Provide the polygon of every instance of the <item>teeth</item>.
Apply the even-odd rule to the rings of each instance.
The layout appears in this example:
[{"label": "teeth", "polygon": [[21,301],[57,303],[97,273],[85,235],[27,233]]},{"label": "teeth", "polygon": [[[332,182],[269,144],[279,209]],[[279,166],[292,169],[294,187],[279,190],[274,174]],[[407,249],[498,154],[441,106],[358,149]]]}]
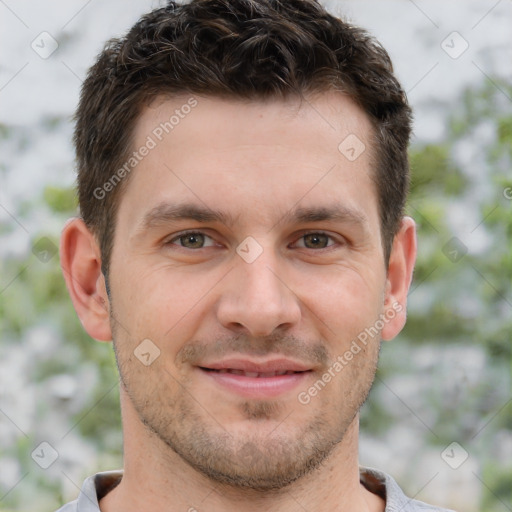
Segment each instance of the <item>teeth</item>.
[{"label": "teeth", "polygon": [[268,378],[285,375],[291,375],[297,372],[292,371],[288,371],[286,370],[270,372],[262,373],[264,372],[252,372],[235,369],[222,369],[220,370],[216,370],[220,373],[229,373],[233,374],[240,375],[251,378]]},{"label": "teeth", "polygon": [[238,369],[223,369],[209,370],[219,373],[223,374],[228,373],[244,376],[250,378],[269,378],[279,376],[288,375],[292,375],[296,373],[302,373],[289,370],[282,370],[270,372],[259,372],[245,371]]}]

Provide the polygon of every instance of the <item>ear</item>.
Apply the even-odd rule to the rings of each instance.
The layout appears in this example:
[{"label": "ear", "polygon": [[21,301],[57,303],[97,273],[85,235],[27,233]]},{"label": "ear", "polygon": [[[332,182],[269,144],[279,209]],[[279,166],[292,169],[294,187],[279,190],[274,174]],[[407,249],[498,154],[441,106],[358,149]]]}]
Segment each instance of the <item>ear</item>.
[{"label": "ear", "polygon": [[412,279],[413,270],[416,259],[417,248],[415,223],[413,219],[409,217],[403,217],[399,230],[395,236],[389,260],[386,284],[385,299],[385,315],[388,320],[382,330],[382,339],[386,340],[390,340],[396,336],[404,327],[406,319],[407,296]]},{"label": "ear", "polygon": [[66,224],[61,235],[60,250],[61,266],[64,278],[74,307],[83,326],[89,335],[98,341],[108,341],[112,339],[110,324],[110,306],[106,289],[104,277],[101,271],[101,254],[95,238],[81,218],[72,218]]}]

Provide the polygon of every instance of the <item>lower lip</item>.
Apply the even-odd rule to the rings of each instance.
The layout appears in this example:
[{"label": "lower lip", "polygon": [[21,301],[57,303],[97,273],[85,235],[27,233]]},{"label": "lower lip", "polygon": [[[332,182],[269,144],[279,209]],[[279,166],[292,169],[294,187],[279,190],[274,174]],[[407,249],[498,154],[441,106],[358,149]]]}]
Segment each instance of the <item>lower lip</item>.
[{"label": "lower lip", "polygon": [[305,379],[313,372],[309,371],[272,377],[248,377],[241,375],[203,370],[199,368],[202,373],[226,389],[248,398],[262,398],[262,399],[275,397],[292,390],[300,384],[303,384]]}]

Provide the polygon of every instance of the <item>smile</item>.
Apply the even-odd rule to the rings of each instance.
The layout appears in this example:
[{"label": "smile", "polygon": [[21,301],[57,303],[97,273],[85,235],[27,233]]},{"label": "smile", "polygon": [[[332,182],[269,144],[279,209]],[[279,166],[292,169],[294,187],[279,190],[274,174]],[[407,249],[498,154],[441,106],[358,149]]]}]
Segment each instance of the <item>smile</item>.
[{"label": "smile", "polygon": [[209,380],[208,385],[214,384],[224,391],[248,398],[257,399],[267,399],[274,398],[294,390],[299,386],[304,386],[304,380],[312,374],[312,370],[295,371],[286,369],[262,372],[245,370],[234,368],[227,368],[215,369],[204,367],[197,367],[201,374]]},{"label": "smile", "polygon": [[267,378],[285,375],[291,375],[297,373],[303,373],[290,370],[285,370],[269,372],[253,372],[236,369],[218,369],[220,370],[205,368],[200,367],[202,370],[216,372],[221,373],[219,374],[228,373],[253,378]]}]

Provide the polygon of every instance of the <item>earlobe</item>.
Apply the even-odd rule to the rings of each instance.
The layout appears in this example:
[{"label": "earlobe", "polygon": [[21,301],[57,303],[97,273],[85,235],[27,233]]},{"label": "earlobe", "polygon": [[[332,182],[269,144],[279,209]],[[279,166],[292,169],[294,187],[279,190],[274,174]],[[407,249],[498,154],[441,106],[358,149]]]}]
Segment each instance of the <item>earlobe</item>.
[{"label": "earlobe", "polygon": [[388,321],[382,330],[382,340],[390,340],[396,336],[404,327],[406,319],[407,296],[412,279],[417,249],[415,221],[409,217],[403,217],[400,228],[395,236],[392,249],[389,260],[385,296],[385,313]]},{"label": "earlobe", "polygon": [[104,277],[101,271],[101,254],[95,238],[81,218],[74,218],[67,222],[62,232],[60,246],[61,267],[72,302],[82,324],[89,335],[98,341],[110,341],[112,337],[110,325],[109,303],[106,291]]}]

